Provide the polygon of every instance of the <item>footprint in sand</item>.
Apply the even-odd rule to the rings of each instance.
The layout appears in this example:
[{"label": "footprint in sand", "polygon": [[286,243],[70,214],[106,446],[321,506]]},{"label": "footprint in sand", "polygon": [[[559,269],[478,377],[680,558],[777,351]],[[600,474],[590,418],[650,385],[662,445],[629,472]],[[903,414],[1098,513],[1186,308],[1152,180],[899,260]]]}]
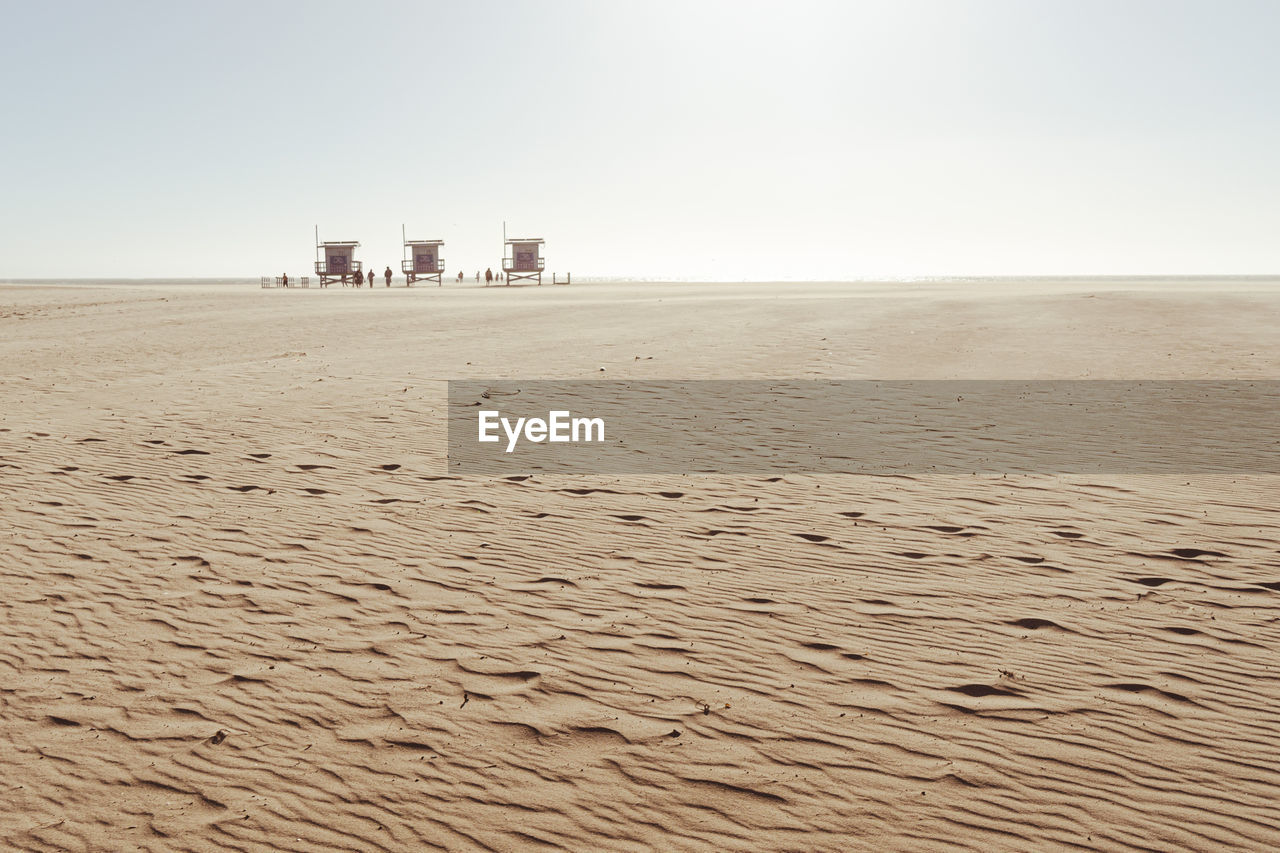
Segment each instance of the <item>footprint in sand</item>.
[{"label": "footprint in sand", "polygon": [[1194,548],[1177,548],[1169,552],[1176,557],[1183,560],[1196,561],[1205,556],[1220,557],[1227,557],[1228,555],[1224,553],[1210,550],[1206,550]]},{"label": "footprint in sand", "polygon": [[1033,617],[1029,617],[1011,621],[1006,624],[1023,628],[1030,630],[1049,629],[1055,629],[1069,632],[1069,630],[1054,622],[1046,619]]},{"label": "footprint in sand", "polygon": [[978,698],[978,697],[999,696],[1015,696],[1020,695],[1016,692],[1002,688],[984,684],[968,684],[955,687],[946,688],[950,691],[961,693],[967,696]]}]

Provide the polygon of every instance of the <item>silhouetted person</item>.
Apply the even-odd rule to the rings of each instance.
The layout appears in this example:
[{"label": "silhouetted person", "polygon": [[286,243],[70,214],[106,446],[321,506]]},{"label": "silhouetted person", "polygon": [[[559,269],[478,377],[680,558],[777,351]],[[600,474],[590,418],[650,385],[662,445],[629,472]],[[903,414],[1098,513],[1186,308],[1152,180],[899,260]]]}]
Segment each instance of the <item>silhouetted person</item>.
[{"label": "silhouetted person", "polygon": [[393,274],[391,269],[388,265],[384,272],[384,278],[386,283],[386,287],[390,287]]},{"label": "silhouetted person", "polygon": [[374,284],[375,275],[372,269],[370,269],[367,274],[367,282],[369,287],[372,288]]},{"label": "silhouetted person", "polygon": [[289,283],[287,273],[282,275],[282,286],[286,288],[289,287]]},{"label": "silhouetted person", "polygon": [[486,268],[485,275],[486,285],[492,283],[494,276],[491,268]]}]

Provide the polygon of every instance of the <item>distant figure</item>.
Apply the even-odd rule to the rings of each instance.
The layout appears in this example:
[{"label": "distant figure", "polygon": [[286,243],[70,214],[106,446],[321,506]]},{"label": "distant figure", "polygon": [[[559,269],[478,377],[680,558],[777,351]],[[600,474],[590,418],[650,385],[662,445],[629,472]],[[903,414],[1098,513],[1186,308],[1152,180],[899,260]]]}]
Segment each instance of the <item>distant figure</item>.
[{"label": "distant figure", "polygon": [[475,277],[475,281],[478,283],[480,280],[480,273],[478,270]]},{"label": "distant figure", "polygon": [[485,278],[487,287],[493,281],[494,275],[491,268],[487,268],[485,272]]},{"label": "distant figure", "polygon": [[393,274],[391,269],[388,265],[384,272],[384,276],[386,287],[390,287]]},{"label": "distant figure", "polygon": [[369,287],[372,288],[374,284],[375,275],[372,269],[370,269],[367,274],[367,282]]},{"label": "distant figure", "polygon": [[289,287],[289,283],[287,273],[282,274],[282,286],[286,288]]},{"label": "distant figure", "polygon": [[462,283],[464,275],[462,271],[459,271],[457,277],[457,281]]}]

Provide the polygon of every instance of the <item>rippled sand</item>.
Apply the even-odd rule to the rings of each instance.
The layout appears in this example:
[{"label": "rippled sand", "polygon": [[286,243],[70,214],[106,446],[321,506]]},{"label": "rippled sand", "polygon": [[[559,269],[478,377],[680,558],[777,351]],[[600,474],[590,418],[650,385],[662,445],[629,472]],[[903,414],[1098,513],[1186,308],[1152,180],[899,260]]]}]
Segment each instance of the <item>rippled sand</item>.
[{"label": "rippled sand", "polygon": [[1275,477],[544,477],[480,480],[444,476],[444,378],[754,378],[1277,378],[1280,288],[1226,284],[1207,293],[1179,285],[981,285],[651,285],[283,292],[229,287],[0,288],[0,837],[12,848],[42,850],[533,850],[1273,849],[1280,845],[1280,485]]}]

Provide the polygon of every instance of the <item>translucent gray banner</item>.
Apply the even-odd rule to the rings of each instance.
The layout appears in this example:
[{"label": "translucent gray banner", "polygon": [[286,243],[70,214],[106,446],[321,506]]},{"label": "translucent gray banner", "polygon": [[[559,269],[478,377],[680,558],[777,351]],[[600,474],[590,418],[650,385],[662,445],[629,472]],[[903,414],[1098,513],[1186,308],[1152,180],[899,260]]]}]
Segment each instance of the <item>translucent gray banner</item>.
[{"label": "translucent gray banner", "polygon": [[538,472],[568,474],[669,474],[706,473],[767,475],[791,472],[884,475],[898,474],[1045,473],[1113,474],[1280,473],[1280,437],[1276,430],[1280,380],[986,381],[760,381],[469,380],[448,382],[448,469],[462,475],[502,476]]}]

